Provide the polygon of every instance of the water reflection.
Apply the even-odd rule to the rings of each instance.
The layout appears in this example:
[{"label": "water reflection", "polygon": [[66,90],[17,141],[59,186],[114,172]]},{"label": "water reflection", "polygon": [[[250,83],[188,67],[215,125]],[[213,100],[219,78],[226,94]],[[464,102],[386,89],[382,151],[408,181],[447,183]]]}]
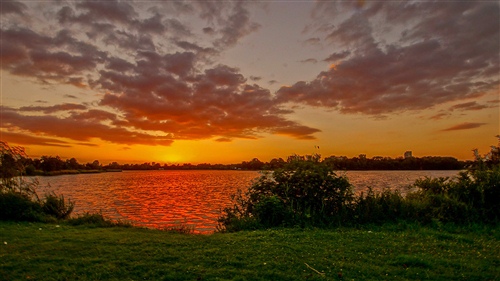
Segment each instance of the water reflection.
[{"label": "water reflection", "polygon": [[[199,233],[208,233],[214,231],[217,218],[220,214],[220,210],[230,205],[231,196],[239,189],[246,189],[254,179],[260,176],[260,172],[250,171],[127,171],[120,173],[111,173],[76,175],[66,175],[54,177],[40,177],[39,194],[50,191],[63,195],[76,203],[74,213],[79,214],[87,212],[101,212],[105,216],[112,219],[129,221],[135,225],[156,228],[164,228],[180,224],[191,226]],[[368,186],[372,186],[375,190],[381,190],[385,187],[402,189],[416,179],[425,176],[451,176],[456,175],[458,171],[351,171],[342,173],[346,174],[355,187],[356,194],[366,190]]]},{"label": "water reflection", "polygon": [[130,171],[119,173],[112,173],[77,175],[68,175],[53,177],[44,177],[39,179],[41,184],[40,192],[53,191],[73,200],[76,204],[74,214],[81,214],[88,211],[95,212],[100,212],[108,218],[129,221],[136,225],[147,227],[163,228],[182,223],[195,227],[196,232],[214,231],[216,220],[222,208],[229,206],[231,195],[239,189],[246,188],[260,173],[251,171]]}]

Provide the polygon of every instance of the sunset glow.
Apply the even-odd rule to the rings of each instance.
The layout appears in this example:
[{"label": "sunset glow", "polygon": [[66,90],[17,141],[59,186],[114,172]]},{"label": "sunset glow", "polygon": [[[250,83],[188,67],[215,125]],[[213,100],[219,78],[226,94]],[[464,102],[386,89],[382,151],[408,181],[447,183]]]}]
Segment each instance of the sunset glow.
[{"label": "sunset glow", "polygon": [[161,163],[236,163],[256,158],[265,161],[294,154],[319,153],[325,157],[332,155],[353,157],[358,155],[400,157],[408,149],[416,156],[452,156],[463,160],[472,158],[472,148],[486,154],[500,132],[500,57],[500,4],[496,1],[463,2],[391,1],[298,1],[123,1],[2,1],[0,5],[1,19],[1,82],[0,140],[25,147],[29,156],[57,155],[64,159],[74,157],[83,163],[97,159],[103,164],[115,161],[122,163],[154,162]]}]

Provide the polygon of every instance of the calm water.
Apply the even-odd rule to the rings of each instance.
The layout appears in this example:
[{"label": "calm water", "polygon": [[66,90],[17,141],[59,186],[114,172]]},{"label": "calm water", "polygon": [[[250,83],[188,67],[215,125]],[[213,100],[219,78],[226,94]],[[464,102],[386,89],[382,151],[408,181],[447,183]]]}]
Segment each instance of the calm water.
[{"label": "calm water", "polygon": [[[39,177],[40,186],[39,191],[40,195],[50,191],[61,194],[75,202],[74,214],[81,214],[87,212],[100,212],[109,218],[129,221],[135,225],[158,228],[163,228],[182,223],[195,228],[196,232],[202,233],[211,232],[215,229],[216,221],[221,209],[230,205],[231,195],[239,189],[246,189],[261,173],[253,171],[125,171],[120,173],[108,173],[77,175],[66,175],[51,177]],[[355,192],[360,193],[370,186],[376,190],[381,190],[385,187],[406,191],[406,187],[417,179],[426,176],[438,177],[443,176],[455,176],[459,171],[350,171],[344,172],[355,187]]]}]

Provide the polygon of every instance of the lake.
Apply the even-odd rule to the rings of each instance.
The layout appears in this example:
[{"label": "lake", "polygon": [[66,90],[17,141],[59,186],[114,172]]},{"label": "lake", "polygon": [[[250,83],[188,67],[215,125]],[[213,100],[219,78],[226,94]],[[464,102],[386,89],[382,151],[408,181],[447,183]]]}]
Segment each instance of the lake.
[{"label": "lake", "polygon": [[[126,171],[92,174],[65,175],[50,177],[38,177],[39,183],[38,193],[42,195],[48,192],[53,192],[75,202],[74,214],[82,214],[86,212],[101,212],[106,218],[128,221],[137,226],[156,228],[165,228],[180,224],[184,224],[194,228],[196,233],[209,233],[214,231],[221,210],[231,204],[231,196],[239,189],[245,190],[261,173],[254,171]],[[380,191],[387,187],[400,190],[405,194],[408,185],[412,184],[415,180],[426,176],[433,177],[454,177],[459,171],[348,171],[338,173],[346,175],[354,186],[354,191],[359,194],[370,186],[376,191]]]}]

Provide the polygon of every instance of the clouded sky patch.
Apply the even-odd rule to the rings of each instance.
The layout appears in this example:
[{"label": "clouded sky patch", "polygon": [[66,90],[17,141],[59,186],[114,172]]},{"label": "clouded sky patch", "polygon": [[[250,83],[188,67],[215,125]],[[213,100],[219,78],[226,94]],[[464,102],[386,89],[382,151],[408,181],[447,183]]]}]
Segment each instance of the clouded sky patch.
[{"label": "clouded sky patch", "polygon": [[466,122],[441,130],[444,131],[448,131],[463,130],[474,129],[487,124],[485,123],[476,123]]}]

